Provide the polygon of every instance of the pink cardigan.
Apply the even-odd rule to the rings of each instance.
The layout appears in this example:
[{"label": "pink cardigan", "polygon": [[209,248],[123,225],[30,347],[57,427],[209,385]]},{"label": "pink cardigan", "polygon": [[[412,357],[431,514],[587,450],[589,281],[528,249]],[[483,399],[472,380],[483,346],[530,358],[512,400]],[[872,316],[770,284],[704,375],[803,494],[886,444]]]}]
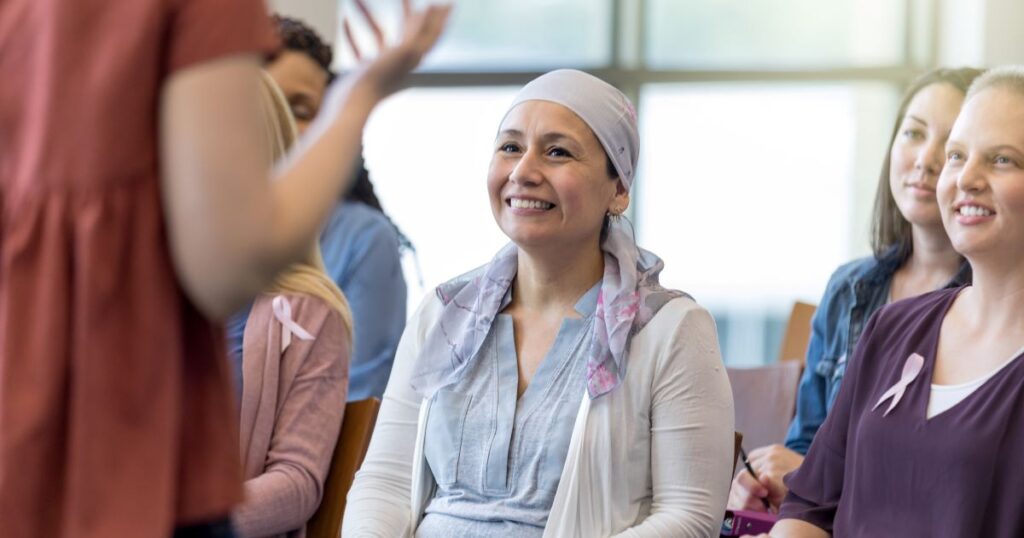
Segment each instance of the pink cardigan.
[{"label": "pink cardigan", "polygon": [[243,342],[243,381],[240,418],[241,457],[243,461],[245,501],[232,516],[239,537],[249,538],[275,536],[301,538],[305,535],[305,525],[319,506],[326,476],[342,420],[347,395],[351,337],[345,329],[340,314],[319,298],[297,294],[281,295],[291,309],[291,319],[314,339],[305,341],[296,331],[291,331],[289,347],[281,352],[284,325],[274,313],[272,295],[262,295],[256,299],[245,327]]}]

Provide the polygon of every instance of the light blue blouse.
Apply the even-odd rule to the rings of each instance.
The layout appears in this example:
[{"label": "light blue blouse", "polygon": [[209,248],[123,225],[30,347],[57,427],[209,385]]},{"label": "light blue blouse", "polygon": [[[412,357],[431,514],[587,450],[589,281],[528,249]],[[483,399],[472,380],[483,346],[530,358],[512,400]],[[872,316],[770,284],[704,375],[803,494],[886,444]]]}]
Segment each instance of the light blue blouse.
[{"label": "light blue blouse", "polygon": [[[438,486],[415,536],[419,538],[462,537],[541,537],[546,523],[564,465],[575,419],[586,388],[586,339],[591,333],[600,281],[574,305],[581,319],[564,318],[554,341],[522,396],[518,398],[518,368],[512,317],[504,314],[497,316],[479,354],[462,380],[437,392],[431,405],[425,433],[425,457]],[[502,308],[511,300],[508,294]]]}]

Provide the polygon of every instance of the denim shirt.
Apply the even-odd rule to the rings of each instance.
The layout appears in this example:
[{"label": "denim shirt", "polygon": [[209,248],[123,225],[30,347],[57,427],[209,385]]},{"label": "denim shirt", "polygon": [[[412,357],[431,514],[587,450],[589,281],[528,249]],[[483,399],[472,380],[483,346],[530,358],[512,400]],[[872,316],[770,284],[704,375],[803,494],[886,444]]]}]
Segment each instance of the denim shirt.
[{"label": "denim shirt", "polygon": [[[887,303],[893,276],[902,263],[896,249],[891,249],[880,258],[870,256],[849,262],[839,267],[832,275],[819,305],[812,319],[812,332],[807,352],[805,367],[798,390],[795,416],[788,430],[785,443],[788,448],[805,456],[814,437],[834,403],[847,367],[847,357],[851,356],[865,326],[872,315]],[[965,260],[958,272],[945,287],[958,287],[971,281],[971,268]]]}]

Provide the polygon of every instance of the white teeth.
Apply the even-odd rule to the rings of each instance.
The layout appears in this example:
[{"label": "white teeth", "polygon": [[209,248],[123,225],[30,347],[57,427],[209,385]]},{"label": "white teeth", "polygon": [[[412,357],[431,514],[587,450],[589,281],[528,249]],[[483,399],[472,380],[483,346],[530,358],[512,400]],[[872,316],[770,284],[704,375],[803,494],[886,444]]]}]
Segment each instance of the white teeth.
[{"label": "white teeth", "polygon": [[980,216],[991,216],[993,212],[985,208],[977,206],[970,205],[966,205],[959,208],[959,213],[963,216],[973,217]]},{"label": "white teeth", "polygon": [[549,203],[541,201],[512,198],[510,201],[511,208],[530,209],[549,209],[554,206]]}]

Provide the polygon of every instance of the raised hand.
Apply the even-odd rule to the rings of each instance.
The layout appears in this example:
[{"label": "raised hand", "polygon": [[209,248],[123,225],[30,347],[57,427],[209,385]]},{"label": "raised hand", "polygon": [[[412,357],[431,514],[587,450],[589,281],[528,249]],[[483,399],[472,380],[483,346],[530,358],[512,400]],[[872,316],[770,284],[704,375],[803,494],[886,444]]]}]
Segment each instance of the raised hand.
[{"label": "raised hand", "polygon": [[349,19],[343,20],[343,31],[355,58],[366,67],[363,75],[373,81],[379,92],[385,96],[397,90],[403,78],[416,67],[437,42],[446,25],[448,17],[452,8],[451,4],[433,5],[417,10],[412,7],[411,0],[402,0],[402,35],[396,43],[389,44],[380,25],[366,4],[364,0],[354,0],[357,9],[373,35],[378,52],[375,58],[369,59],[359,47],[355,41]]}]

